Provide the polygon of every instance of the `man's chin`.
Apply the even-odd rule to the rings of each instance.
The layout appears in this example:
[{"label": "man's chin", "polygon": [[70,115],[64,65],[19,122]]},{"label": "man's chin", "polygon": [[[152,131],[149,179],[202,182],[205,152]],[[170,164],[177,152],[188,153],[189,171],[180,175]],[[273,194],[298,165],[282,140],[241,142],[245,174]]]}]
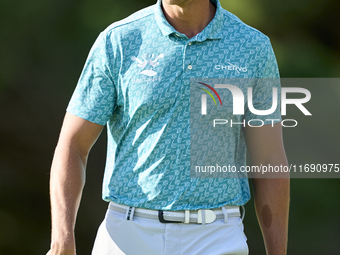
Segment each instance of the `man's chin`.
[{"label": "man's chin", "polygon": [[163,2],[169,5],[177,5],[181,6],[186,5],[191,2],[193,1],[191,0],[163,0]]}]

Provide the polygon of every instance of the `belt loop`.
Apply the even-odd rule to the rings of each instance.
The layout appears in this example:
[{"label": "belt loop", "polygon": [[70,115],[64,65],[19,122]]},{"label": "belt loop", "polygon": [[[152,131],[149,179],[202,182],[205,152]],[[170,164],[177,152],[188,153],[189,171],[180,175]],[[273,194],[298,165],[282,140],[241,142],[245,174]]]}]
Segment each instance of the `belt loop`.
[{"label": "belt loop", "polygon": [[190,223],[190,210],[185,210],[185,219],[184,223]]},{"label": "belt loop", "polygon": [[228,213],[224,206],[222,208],[221,206],[224,216],[224,220],[226,224],[228,221]]},{"label": "belt loop", "polygon": [[242,207],[242,218],[241,216],[242,221],[242,223],[245,216],[245,209],[244,205],[240,206]]},{"label": "belt loop", "polygon": [[135,207],[131,207],[131,206],[127,209],[125,217],[126,220],[131,220],[129,221],[133,220],[134,213],[135,209]]},{"label": "belt loop", "polygon": [[205,211],[203,208],[202,213],[202,225],[205,225],[206,223],[206,218]]}]

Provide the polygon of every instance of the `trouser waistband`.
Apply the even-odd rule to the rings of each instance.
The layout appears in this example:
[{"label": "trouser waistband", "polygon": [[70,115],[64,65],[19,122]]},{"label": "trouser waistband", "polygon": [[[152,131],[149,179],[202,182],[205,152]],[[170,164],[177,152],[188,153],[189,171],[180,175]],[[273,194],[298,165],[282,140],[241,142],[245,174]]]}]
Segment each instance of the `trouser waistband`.
[{"label": "trouser waistband", "polygon": [[[226,223],[229,217],[241,217],[240,206],[224,206],[220,208],[214,209],[187,210],[177,211],[154,210],[150,209],[138,208],[123,205],[112,202],[109,203],[109,209],[122,213],[126,214],[126,220],[132,220],[134,216],[139,217],[150,219],[158,220],[163,223],[190,223],[205,224],[210,223],[218,219],[224,219]],[[242,220],[244,216],[243,214]]]}]

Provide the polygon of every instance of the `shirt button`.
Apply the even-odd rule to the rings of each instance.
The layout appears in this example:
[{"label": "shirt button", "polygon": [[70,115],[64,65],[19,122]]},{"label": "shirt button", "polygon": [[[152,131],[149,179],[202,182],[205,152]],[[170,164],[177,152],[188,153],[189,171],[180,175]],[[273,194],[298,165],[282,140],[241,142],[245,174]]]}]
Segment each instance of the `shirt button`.
[{"label": "shirt button", "polygon": [[192,65],[188,65],[188,69],[191,70],[193,68]]},{"label": "shirt button", "polygon": [[192,42],[189,42],[188,45],[192,45]]}]

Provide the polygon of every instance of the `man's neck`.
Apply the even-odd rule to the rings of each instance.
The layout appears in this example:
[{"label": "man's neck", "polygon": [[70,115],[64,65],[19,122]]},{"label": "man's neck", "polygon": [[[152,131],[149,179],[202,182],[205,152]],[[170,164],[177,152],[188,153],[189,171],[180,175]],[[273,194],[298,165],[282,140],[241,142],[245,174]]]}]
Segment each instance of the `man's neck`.
[{"label": "man's neck", "polygon": [[209,23],[213,18],[216,11],[216,7],[208,0],[162,0],[162,8],[165,16],[169,23],[179,32],[185,34],[188,38],[192,38],[203,30]]}]

